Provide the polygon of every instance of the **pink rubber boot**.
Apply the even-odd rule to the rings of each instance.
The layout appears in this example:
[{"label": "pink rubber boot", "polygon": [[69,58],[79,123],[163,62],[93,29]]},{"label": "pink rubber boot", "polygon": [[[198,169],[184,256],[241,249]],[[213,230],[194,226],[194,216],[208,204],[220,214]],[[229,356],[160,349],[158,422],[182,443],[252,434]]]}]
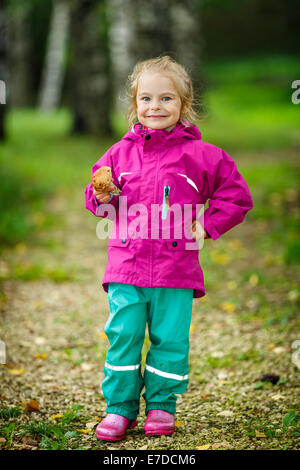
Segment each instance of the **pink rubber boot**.
[{"label": "pink rubber boot", "polygon": [[160,435],[173,434],[175,426],[174,421],[174,415],[170,413],[163,410],[150,410],[147,415],[147,418],[144,427],[146,435]]},{"label": "pink rubber boot", "polygon": [[137,423],[136,419],[131,421],[127,418],[117,414],[110,413],[97,425],[96,430],[97,438],[99,439],[113,441],[118,441],[124,439],[126,432],[127,428],[132,429]]}]

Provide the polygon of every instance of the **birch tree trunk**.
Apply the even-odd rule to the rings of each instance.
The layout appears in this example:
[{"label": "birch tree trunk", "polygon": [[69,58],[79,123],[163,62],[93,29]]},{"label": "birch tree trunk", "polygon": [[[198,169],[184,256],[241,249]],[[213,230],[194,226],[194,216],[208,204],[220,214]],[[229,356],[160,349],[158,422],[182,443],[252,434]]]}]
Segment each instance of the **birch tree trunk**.
[{"label": "birch tree trunk", "polygon": [[45,63],[42,76],[39,98],[39,109],[50,110],[56,109],[59,104],[61,96],[64,74],[64,63],[65,49],[68,33],[69,25],[70,9],[68,0],[56,0],[53,5],[53,9],[47,48]]},{"label": "birch tree trunk", "polygon": [[110,0],[108,3],[108,17],[110,25],[109,30],[109,43],[112,77],[113,99],[113,107],[125,113],[126,107],[125,85],[129,74],[131,73],[137,59],[131,51],[131,45],[136,41],[135,22],[136,4],[130,0]]},{"label": "birch tree trunk", "polygon": [[177,61],[185,67],[192,78],[196,95],[199,95],[202,89],[202,75],[201,64],[203,45],[203,41],[201,31],[201,24],[200,5],[199,0],[186,0],[182,2],[178,0],[174,0],[171,10],[171,31],[173,48],[176,51],[175,56]]},{"label": "birch tree trunk", "polygon": [[111,80],[106,31],[104,26],[106,22],[106,2],[103,0],[76,0],[73,6],[71,20],[71,31],[72,65],[70,85],[72,89],[71,107],[74,113],[74,118],[73,133],[91,133],[97,135],[107,135],[111,134],[110,116],[111,108]]}]

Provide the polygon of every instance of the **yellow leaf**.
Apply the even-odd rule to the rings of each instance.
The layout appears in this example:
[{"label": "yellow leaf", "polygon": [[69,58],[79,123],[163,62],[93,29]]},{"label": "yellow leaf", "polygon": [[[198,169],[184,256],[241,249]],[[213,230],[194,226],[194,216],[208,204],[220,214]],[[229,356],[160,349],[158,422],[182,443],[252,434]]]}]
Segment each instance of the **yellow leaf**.
[{"label": "yellow leaf", "polygon": [[179,427],[184,425],[184,422],[183,421],[179,421],[175,423],[175,426]]},{"label": "yellow leaf", "polygon": [[44,353],[38,353],[40,354],[35,354],[34,356],[35,358],[46,359],[47,355]]},{"label": "yellow leaf", "polygon": [[272,350],[273,348],[274,350],[275,345],[272,343],[271,343],[267,345],[268,349]]},{"label": "yellow leaf", "polygon": [[103,332],[101,332],[100,334],[99,332],[99,337],[102,339],[107,339],[107,335]]},{"label": "yellow leaf", "polygon": [[24,373],[25,373],[26,370],[24,369],[8,369],[8,372],[11,374],[16,375],[20,375]]},{"label": "yellow leaf", "polygon": [[252,274],[249,279],[249,281],[250,285],[255,286],[259,283],[258,282],[259,279],[257,274]]},{"label": "yellow leaf", "polygon": [[196,326],[192,324],[191,324],[190,328],[190,332],[194,332],[196,330]]},{"label": "yellow leaf", "polygon": [[263,433],[261,432],[256,430],[255,433],[256,437],[264,438],[268,437]]},{"label": "yellow leaf", "polygon": [[76,429],[76,431],[82,433],[86,434],[92,432],[92,429]]},{"label": "yellow leaf", "polygon": [[233,313],[235,310],[235,305],[233,303],[229,302],[223,302],[221,305],[222,309],[225,311],[230,312],[228,313]]},{"label": "yellow leaf", "polygon": [[61,414],[56,414],[54,415],[53,415],[49,418],[52,419],[59,419],[65,415]]},{"label": "yellow leaf", "polygon": [[210,444],[205,444],[207,445],[198,446],[197,445],[196,450],[206,450],[210,448]]},{"label": "yellow leaf", "polygon": [[43,302],[42,302],[39,300],[35,300],[34,302],[34,306],[37,308],[39,308],[43,306]]}]

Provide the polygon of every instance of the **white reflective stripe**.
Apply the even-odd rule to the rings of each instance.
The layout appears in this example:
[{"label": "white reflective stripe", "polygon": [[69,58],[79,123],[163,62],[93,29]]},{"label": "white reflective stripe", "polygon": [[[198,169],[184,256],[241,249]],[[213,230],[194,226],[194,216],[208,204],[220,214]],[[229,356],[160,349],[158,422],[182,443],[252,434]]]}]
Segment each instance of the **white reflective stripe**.
[{"label": "white reflective stripe", "polygon": [[134,129],[134,125],[132,125],[131,130],[134,134],[135,133]]},{"label": "white reflective stripe", "polygon": [[196,185],[191,179],[187,177],[187,175],[177,173],[177,174],[186,178],[188,183],[192,186],[197,190],[198,193],[199,191]]},{"label": "white reflective stripe", "polygon": [[107,363],[105,363],[105,367],[109,368],[110,369],[116,371],[120,371],[135,370],[139,369],[140,365],[140,364],[135,365],[123,366],[113,366]]},{"label": "white reflective stripe", "polygon": [[167,373],[154,368],[146,364],[145,367],[146,369],[155,374],[159,375],[163,377],[169,378],[177,380],[184,380],[188,379],[188,374],[183,376],[179,376],[181,375]]},{"label": "white reflective stripe", "polygon": [[118,178],[118,181],[120,184],[120,180],[123,175],[127,174],[131,174],[133,172],[123,172],[123,174],[122,172]]}]

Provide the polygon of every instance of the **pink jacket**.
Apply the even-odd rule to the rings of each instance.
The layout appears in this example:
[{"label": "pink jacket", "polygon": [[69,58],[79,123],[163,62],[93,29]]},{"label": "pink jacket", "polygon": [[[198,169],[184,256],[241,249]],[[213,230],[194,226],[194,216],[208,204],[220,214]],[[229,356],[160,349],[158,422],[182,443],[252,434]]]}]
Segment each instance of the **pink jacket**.
[{"label": "pink jacket", "polygon": [[[175,231],[175,227],[184,227],[182,219],[175,219],[173,206],[184,213],[184,208],[190,208],[188,217],[195,219],[199,212],[199,207],[209,199],[209,206],[204,212],[204,227],[211,238],[215,240],[230,229],[244,220],[246,213],[254,207],[247,183],[239,172],[233,159],[222,149],[203,141],[198,127],[186,121],[178,124],[172,131],[147,129],[137,123],[94,164],[92,174],[101,166],[111,166],[113,183],[123,191],[120,196],[114,195],[109,204],[101,204],[93,194],[92,182],[85,189],[85,207],[98,217],[105,217],[115,220],[114,229],[108,243],[108,261],[102,283],[103,289],[108,292],[108,282],[127,283],[145,287],[194,288],[194,298],[205,295],[203,273],[199,261],[199,246],[187,249],[187,243],[193,242],[192,237],[182,230],[182,235]],[[162,224],[170,222],[170,235],[166,236]]]}]

